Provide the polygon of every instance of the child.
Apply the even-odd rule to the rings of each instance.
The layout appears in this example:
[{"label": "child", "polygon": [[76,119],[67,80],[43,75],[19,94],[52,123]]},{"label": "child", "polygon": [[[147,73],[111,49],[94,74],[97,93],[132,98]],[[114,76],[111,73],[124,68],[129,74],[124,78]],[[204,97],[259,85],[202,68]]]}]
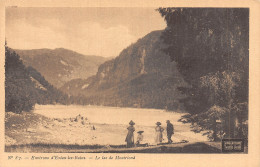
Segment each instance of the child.
[{"label": "child", "polygon": [[145,131],[140,131],[136,132],[138,133],[136,145],[139,145],[143,140],[143,135],[141,134]]}]

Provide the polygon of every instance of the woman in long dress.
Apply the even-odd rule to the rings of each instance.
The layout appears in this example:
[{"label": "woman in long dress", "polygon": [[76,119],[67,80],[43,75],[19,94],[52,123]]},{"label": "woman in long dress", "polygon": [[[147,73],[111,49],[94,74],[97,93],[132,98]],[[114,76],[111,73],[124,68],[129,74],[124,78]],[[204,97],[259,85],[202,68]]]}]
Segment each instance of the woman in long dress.
[{"label": "woman in long dress", "polygon": [[134,133],[135,129],[133,125],[136,124],[131,120],[129,123],[130,126],[127,128],[128,132],[125,140],[127,143],[127,147],[133,147],[134,145]]},{"label": "woman in long dress", "polygon": [[160,126],[161,124],[162,123],[158,122],[155,124],[157,125],[155,129],[156,134],[155,143],[160,144],[158,143],[162,143],[163,138],[163,134],[161,133],[165,130]]}]

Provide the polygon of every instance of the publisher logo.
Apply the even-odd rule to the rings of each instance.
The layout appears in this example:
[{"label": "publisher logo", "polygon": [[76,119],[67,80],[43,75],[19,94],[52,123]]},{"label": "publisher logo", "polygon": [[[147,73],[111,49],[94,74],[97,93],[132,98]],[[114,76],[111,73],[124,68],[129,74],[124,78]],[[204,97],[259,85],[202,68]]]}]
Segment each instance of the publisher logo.
[{"label": "publisher logo", "polygon": [[244,152],[244,140],[242,139],[222,139],[222,152]]}]

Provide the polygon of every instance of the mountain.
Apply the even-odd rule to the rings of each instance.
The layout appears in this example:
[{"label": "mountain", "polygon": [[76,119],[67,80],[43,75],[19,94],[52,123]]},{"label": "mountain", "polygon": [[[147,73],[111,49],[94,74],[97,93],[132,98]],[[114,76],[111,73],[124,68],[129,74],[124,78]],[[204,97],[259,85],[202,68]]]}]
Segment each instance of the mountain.
[{"label": "mountain", "polygon": [[66,83],[60,88],[58,89],[65,93],[70,95],[71,96],[80,96],[78,95],[82,96],[82,90],[83,90],[88,87],[91,82],[92,82],[95,77],[96,76],[92,76],[87,79],[74,79],[70,81],[69,81]]},{"label": "mountain", "polygon": [[22,111],[29,111],[33,109],[33,107],[36,103],[41,104],[53,104],[57,103],[66,104],[70,103],[70,98],[47,82],[45,79],[38,71],[31,67],[26,67],[21,60],[19,55],[14,52],[7,47],[6,46],[5,59],[5,110],[8,111],[19,113]]},{"label": "mountain", "polygon": [[34,68],[44,76],[46,80],[54,86],[58,88],[62,86],[67,82],[71,80],[80,78],[82,79],[86,79],[90,76],[95,75],[98,69],[98,66],[108,59],[100,56],[89,56],[83,55],[73,51],[61,48],[52,50],[50,49],[44,49],[22,50],[15,50],[16,53],[19,54],[22,60],[26,66],[30,66]]},{"label": "mountain", "polygon": [[61,90],[71,95],[81,95],[87,97],[89,104],[103,105],[127,107],[165,108],[178,109],[180,107],[179,99],[183,98],[183,95],[178,91],[177,87],[183,86],[187,85],[178,71],[176,65],[176,63],[171,61],[169,56],[160,51],[165,47],[160,39],[161,31],[154,31],[139,40],[122,51],[119,56],[114,59],[107,61],[99,66],[98,71],[96,75],[87,80],[76,80],[63,86]]}]

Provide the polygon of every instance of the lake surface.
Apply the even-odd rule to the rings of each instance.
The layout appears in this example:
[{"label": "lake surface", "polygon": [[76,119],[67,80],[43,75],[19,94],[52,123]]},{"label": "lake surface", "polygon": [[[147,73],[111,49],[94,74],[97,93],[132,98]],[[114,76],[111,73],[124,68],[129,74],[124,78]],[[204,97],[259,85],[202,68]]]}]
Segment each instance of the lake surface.
[{"label": "lake surface", "polygon": [[77,106],[73,105],[69,106],[59,105],[36,105],[34,112],[51,118],[75,118],[79,114],[84,117],[87,117],[92,123],[107,124],[113,124],[128,125],[129,121],[132,120],[138,125],[149,126],[154,126],[157,121],[161,122],[162,124],[166,124],[166,120],[170,120],[172,122],[176,125],[183,124],[177,120],[184,114],[173,112],[167,112],[163,110],[155,109],[148,109],[126,108],[113,107],[93,106]]}]

